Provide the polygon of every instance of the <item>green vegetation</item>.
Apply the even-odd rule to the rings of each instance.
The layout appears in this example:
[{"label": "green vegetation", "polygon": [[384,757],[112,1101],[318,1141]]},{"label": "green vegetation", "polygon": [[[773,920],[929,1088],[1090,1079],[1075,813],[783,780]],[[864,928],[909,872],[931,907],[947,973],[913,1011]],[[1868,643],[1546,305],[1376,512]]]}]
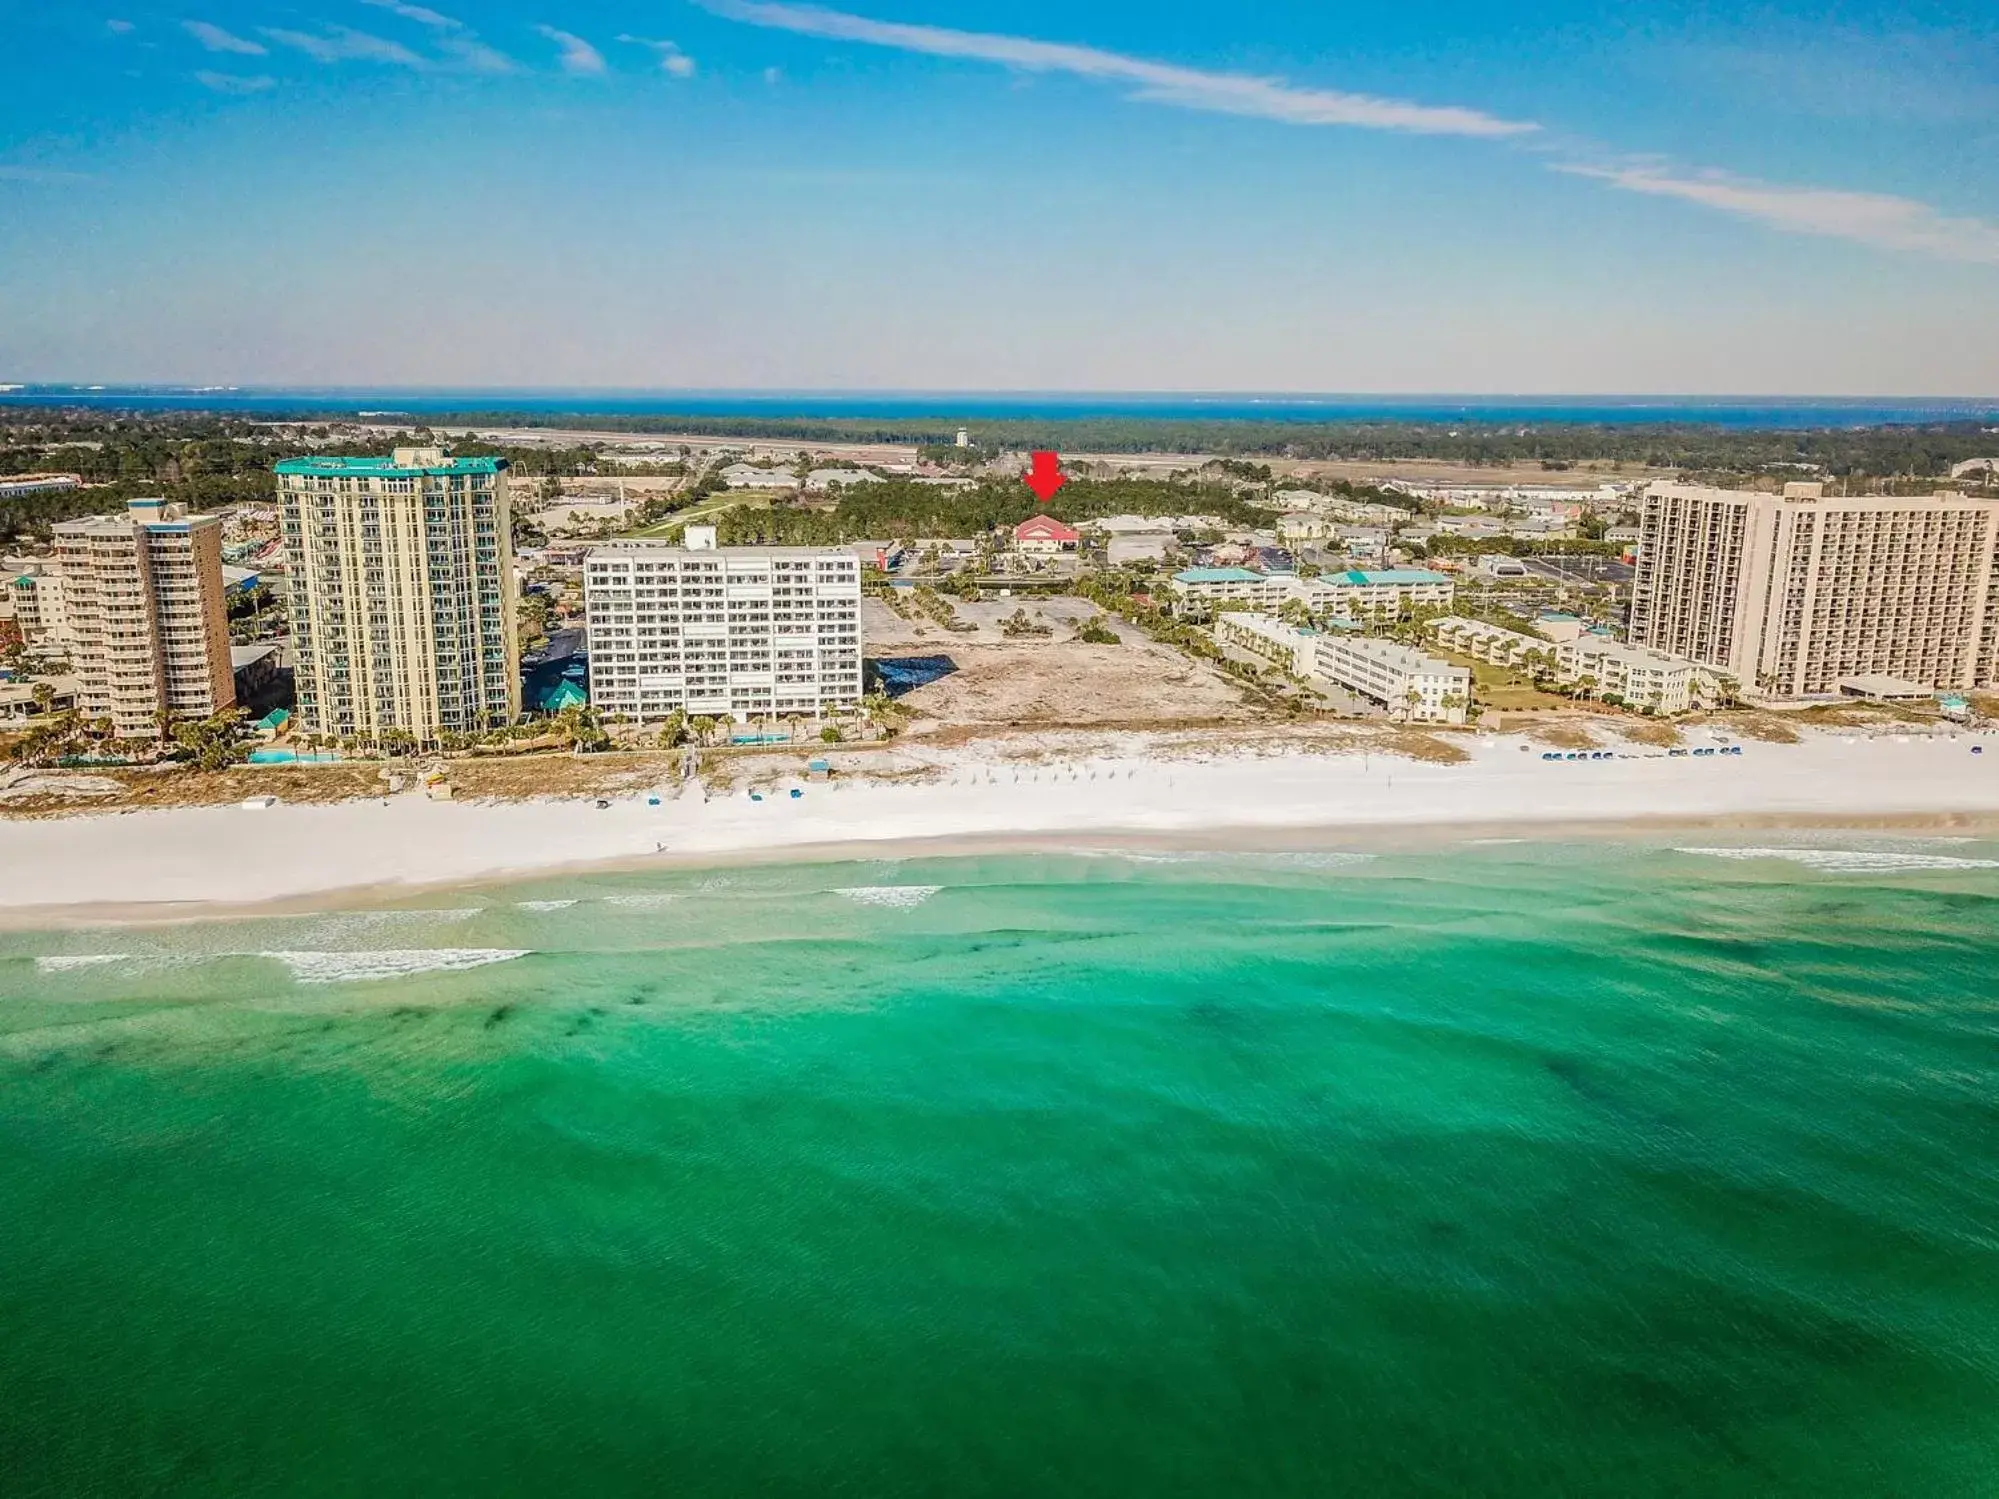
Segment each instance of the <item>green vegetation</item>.
[{"label": "green vegetation", "polygon": [[[910,443],[942,462],[985,461],[1007,451],[1190,452],[1222,455],[1186,485],[1154,480],[1072,481],[1054,505],[1069,520],[1127,511],[1160,514],[1201,510],[1240,523],[1261,517],[1223,480],[1274,485],[1267,458],[1389,462],[1426,458],[1471,466],[1534,464],[1552,474],[1589,464],[1643,465],[1716,481],[1823,476],[1918,490],[1934,485],[1960,459],[1990,455],[1994,439],[1975,422],[1790,430],[1735,430],[1697,424],[1619,425],[1551,421],[1526,425],[1376,421],[1315,422],[1120,418],[978,422],[979,448],[954,448],[958,419],[856,420],[471,412],[432,418],[441,425],[563,429],[583,424],[609,432],[693,432],[748,439]],[[319,451],[380,451],[389,440],[353,429],[350,418],[307,410],[256,420],[194,412],[136,414],[44,406],[0,408],[0,475],[38,471],[77,472],[92,488],[0,500],[0,534],[43,533],[60,520],[113,510],[134,496],[156,494],[195,510],[274,497],[273,463]],[[956,535],[1022,520],[1036,508],[1025,488],[994,479],[963,493],[901,482],[846,490],[837,520],[804,508],[739,509],[724,541],[820,543],[896,534]],[[593,446],[517,447],[438,435],[420,426],[396,441],[440,444],[458,456],[504,456],[521,479],[554,480],[598,470]],[[691,489],[651,503],[638,527],[657,526],[716,499],[722,483],[714,467]],[[1308,486],[1414,509],[1413,502],[1366,487],[1322,482]],[[693,456],[684,450],[680,458],[621,472],[685,473]],[[322,425],[280,433],[276,420]]]},{"label": "green vegetation", "polygon": [[[836,545],[863,539],[912,539],[920,537],[972,537],[1000,527],[1013,527],[1043,509],[1023,484],[995,479],[965,490],[894,480],[842,489],[837,511],[781,507],[731,510],[717,519],[723,545]],[[1071,523],[1118,514],[1164,515],[1211,514],[1236,524],[1268,524],[1271,512],[1246,503],[1226,486],[1181,484],[1152,479],[1072,480],[1049,508]]]},{"label": "green vegetation", "polygon": [[[277,433],[267,424],[197,413],[137,415],[32,407],[0,408],[0,476],[33,472],[75,473],[89,486],[83,490],[55,491],[0,499],[0,537],[23,534],[46,536],[52,526],[64,520],[116,511],[133,497],[162,496],[195,512],[243,502],[273,503],[276,492],[272,466],[281,460],[326,451],[328,446]],[[438,438],[426,427],[395,440],[403,444],[438,443],[457,456],[504,456],[519,475],[539,477],[594,472],[597,454],[588,447],[546,448],[502,447],[467,439]],[[355,432],[350,441],[338,440],[339,427],[317,427],[304,435],[331,441],[333,451],[383,451],[392,444],[383,437]]]},{"label": "green vegetation", "polygon": [[[981,454],[1042,448],[1079,452],[1191,452],[1247,458],[1273,457],[1386,461],[1425,458],[1470,465],[1537,464],[1546,473],[1562,473],[1587,463],[1641,464],[1705,474],[1776,472],[1808,464],[1833,476],[1932,476],[1947,473],[1951,462],[1990,454],[1993,439],[1974,421],[1812,429],[1730,429],[1702,423],[1596,424],[1550,419],[1536,423],[1441,422],[1393,419],[1328,421],[1189,419],[1135,416],[971,421],[981,446],[970,455],[952,446],[963,417],[840,419],[695,415],[608,416],[589,413],[464,412],[432,417],[439,425],[598,430],[626,433],[685,433],[762,440],[907,444],[932,449],[948,462]],[[327,412],[290,413],[295,419],[331,419]]]}]

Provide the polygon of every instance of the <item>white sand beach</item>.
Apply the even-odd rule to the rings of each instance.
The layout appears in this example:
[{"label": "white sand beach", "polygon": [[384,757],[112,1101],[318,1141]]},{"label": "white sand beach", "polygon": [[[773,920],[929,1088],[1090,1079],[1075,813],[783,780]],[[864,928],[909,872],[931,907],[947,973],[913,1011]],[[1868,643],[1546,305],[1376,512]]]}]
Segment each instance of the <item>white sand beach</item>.
[{"label": "white sand beach", "polygon": [[1669,757],[1663,750],[1623,751],[1617,758],[1546,761],[1540,746],[1507,736],[1476,741],[1470,761],[1445,765],[1385,755],[1219,754],[1206,758],[1107,758],[1028,765],[961,753],[935,781],[913,784],[788,782],[756,801],[743,791],[706,800],[698,788],[627,796],[603,808],[578,800],[432,804],[419,796],[254,810],[236,806],[0,822],[0,914],[12,925],[65,913],[171,914],[186,906],[243,906],[373,888],[464,883],[587,864],[855,852],[920,840],[1069,844],[1092,837],[1217,838],[1360,834],[1508,830],[1630,823],[1754,823],[1975,819],[1999,816],[1999,740],[1974,754],[1979,738],[1843,738],[1826,735],[1795,744],[1744,743],[1741,753]]}]

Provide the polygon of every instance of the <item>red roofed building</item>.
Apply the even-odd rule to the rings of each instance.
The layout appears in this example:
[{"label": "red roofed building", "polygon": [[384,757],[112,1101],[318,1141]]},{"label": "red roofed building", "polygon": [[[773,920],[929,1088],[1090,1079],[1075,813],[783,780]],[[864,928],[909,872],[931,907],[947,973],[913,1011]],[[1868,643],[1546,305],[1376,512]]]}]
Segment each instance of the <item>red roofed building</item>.
[{"label": "red roofed building", "polygon": [[1021,553],[1055,555],[1076,550],[1080,540],[1080,533],[1052,516],[1042,514],[1031,517],[1014,528],[1015,549]]}]

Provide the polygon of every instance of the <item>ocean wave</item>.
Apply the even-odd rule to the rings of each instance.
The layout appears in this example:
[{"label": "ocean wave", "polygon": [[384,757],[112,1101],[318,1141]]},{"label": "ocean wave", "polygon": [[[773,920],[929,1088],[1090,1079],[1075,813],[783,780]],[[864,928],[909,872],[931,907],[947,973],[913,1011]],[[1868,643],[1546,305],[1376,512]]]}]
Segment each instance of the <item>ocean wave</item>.
[{"label": "ocean wave", "polygon": [[871,886],[839,888],[833,892],[859,904],[898,909],[911,909],[921,905],[941,890],[941,886],[911,886]]},{"label": "ocean wave", "polygon": [[1824,872],[1866,874],[1999,868],[1999,860],[1975,859],[1937,854],[1906,853],[1883,850],[1864,850],[1803,847],[1687,847],[1674,850],[1683,854],[1735,860],[1782,859]]},{"label": "ocean wave", "polygon": [[466,971],[527,956],[531,950],[479,949],[412,949],[406,950],[336,951],[273,951],[253,954],[283,963],[301,984],[324,984],[389,980],[433,972]]},{"label": "ocean wave", "polygon": [[638,909],[658,909],[679,901],[682,897],[676,893],[653,892],[643,893],[609,895],[602,898],[607,905]]},{"label": "ocean wave", "polygon": [[526,900],[515,903],[519,909],[542,912],[571,908],[579,903],[575,898],[570,899]]},{"label": "ocean wave", "polygon": [[400,908],[320,913],[315,919],[317,924],[327,927],[371,927],[429,921],[460,921],[483,914],[484,907],[465,908]]},{"label": "ocean wave", "polygon": [[103,966],[128,961],[129,954],[113,954],[63,955],[40,956],[35,959],[38,971],[44,973],[57,973]]}]

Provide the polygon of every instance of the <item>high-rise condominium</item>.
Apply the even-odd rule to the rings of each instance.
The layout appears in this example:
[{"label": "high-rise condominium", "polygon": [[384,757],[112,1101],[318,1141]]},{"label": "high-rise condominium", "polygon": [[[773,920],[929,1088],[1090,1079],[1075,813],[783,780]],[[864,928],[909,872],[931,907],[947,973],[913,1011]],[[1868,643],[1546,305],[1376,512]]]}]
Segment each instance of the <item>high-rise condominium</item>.
[{"label": "high-rise condominium", "polygon": [[679,709],[696,715],[812,715],[857,703],[861,696],[860,578],[858,558],[850,551],[801,548],[716,548],[713,528],[689,527],[687,547],[640,541],[611,542],[593,549],[586,560],[585,598],[589,622],[591,698],[597,708],[643,720],[661,718]]},{"label": "high-rise condominium", "polygon": [[403,448],[388,457],[318,457],[288,460],[276,465],[284,537],[290,562],[290,603],[300,724],[308,733],[375,740],[398,731],[430,743],[446,732],[470,733],[505,725],[519,716],[521,697],[506,462],[489,458],[446,458],[438,448]]},{"label": "high-rise condominium", "polygon": [[1883,675],[1936,687],[1973,688],[1992,684],[1999,671],[1999,500],[1943,492],[1927,497],[1828,497],[1818,483],[1792,483],[1779,495],[1674,484],[1651,485],[1643,503],[1641,548],[1633,585],[1630,641],[1721,667],[1749,690],[1780,699],[1832,695],[1846,678]]},{"label": "high-rise condominium", "polygon": [[80,705],[87,717],[108,719],[121,737],[157,734],[162,718],[206,718],[235,704],[220,544],[220,524],[214,517],[188,517],[161,499],[131,500],[126,513],[61,523],[53,528],[68,646],[80,684]]}]

